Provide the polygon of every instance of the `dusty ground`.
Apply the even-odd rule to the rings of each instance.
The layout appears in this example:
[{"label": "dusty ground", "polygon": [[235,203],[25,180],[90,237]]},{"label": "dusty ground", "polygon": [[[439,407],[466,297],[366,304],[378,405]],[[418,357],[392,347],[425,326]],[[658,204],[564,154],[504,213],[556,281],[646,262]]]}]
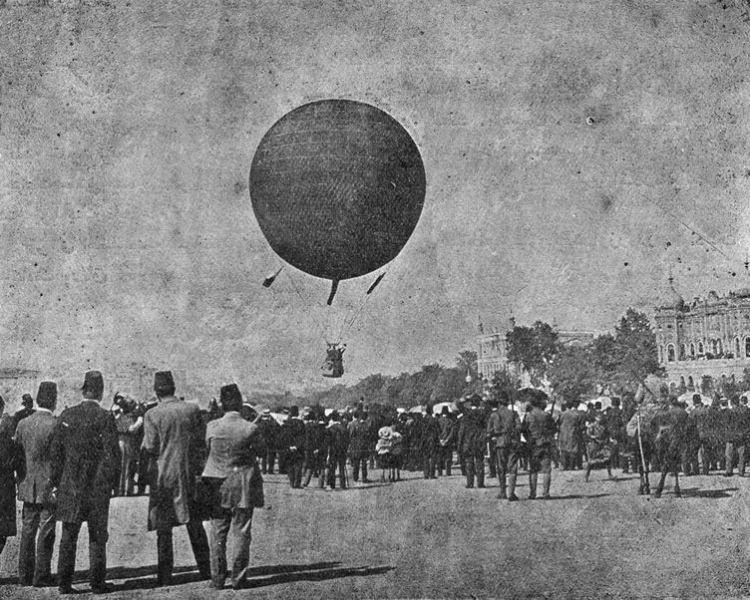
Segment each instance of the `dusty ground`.
[{"label": "dusty ground", "polygon": [[[659,500],[636,496],[637,481],[630,475],[611,483],[598,471],[587,485],[582,482],[582,473],[554,471],[552,501],[498,502],[495,479],[487,489],[465,490],[460,476],[428,481],[406,472],[407,480],[393,485],[364,484],[347,491],[291,490],[280,475],[268,476],[266,490],[268,508],[257,511],[253,527],[252,561],[255,566],[249,590],[214,592],[196,578],[184,528],[176,531],[177,585],[154,589],[155,535],[145,531],[145,498],[116,499],[112,504],[109,553],[110,579],[118,588],[109,598],[282,598],[553,597],[557,598],[648,597],[722,597],[750,595],[748,506],[750,479],[703,476],[684,479],[682,500],[667,493]],[[0,598],[57,598],[56,589],[30,590],[13,585],[18,538],[11,540],[0,558]],[[86,569],[86,537],[84,529],[78,555],[80,570]],[[76,587],[86,591],[89,585],[82,580]],[[519,496],[527,495],[525,481]]]}]

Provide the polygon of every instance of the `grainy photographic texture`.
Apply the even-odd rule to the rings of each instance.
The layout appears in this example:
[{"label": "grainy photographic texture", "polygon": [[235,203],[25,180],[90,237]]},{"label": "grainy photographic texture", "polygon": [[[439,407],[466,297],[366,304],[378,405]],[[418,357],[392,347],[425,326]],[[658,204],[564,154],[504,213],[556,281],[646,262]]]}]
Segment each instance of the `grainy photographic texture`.
[{"label": "grainy photographic texture", "polygon": [[[746,0],[244,1],[0,0],[0,393],[6,402],[0,462],[9,460],[22,393],[36,398],[40,381],[57,382],[56,415],[80,402],[84,372],[103,373],[103,408],[140,429],[157,371],[172,371],[179,396],[199,406],[205,419],[219,415],[220,386],[237,382],[250,420],[267,410],[283,422],[293,404],[327,422],[315,407],[340,410],[352,436],[343,478],[323,478],[339,461],[328,425],[330,460],[299,448],[287,428],[275,438],[281,466],[262,451],[265,505],[254,510],[246,590],[211,589],[198,571],[185,527],[175,528],[172,584],[157,587],[157,534],[147,530],[146,459],[121,427],[120,448],[133,458],[109,505],[107,576],[118,598],[465,598],[738,597],[748,595],[748,489],[732,462],[744,473],[745,416],[719,410],[710,428],[681,436],[681,498],[672,492],[672,474],[662,498],[646,494],[636,472],[646,450],[625,427],[639,382],[652,371],[692,408],[693,392],[719,407],[748,389],[748,325],[743,322],[750,249],[750,3]],[[473,414],[522,385],[545,388],[558,433],[547,457],[533,453],[533,414],[516,402],[525,426],[515,502],[499,499],[493,447],[465,450]],[[291,151],[267,161],[261,140],[289,115],[325,101],[366,108],[342,125],[310,124],[303,170]],[[0,556],[1,598],[48,598],[58,591],[17,585],[23,509],[17,502],[17,536],[10,535]],[[0,525],[11,529],[17,473],[4,467]],[[90,594],[86,525],[79,539],[73,587]],[[412,407],[465,411],[450,431]],[[595,469],[587,482],[581,469],[597,455],[613,466],[613,479]],[[645,441],[656,445],[654,472],[673,462],[643,424]],[[486,488],[465,488],[468,465],[487,473]],[[369,408],[366,445],[356,447],[360,406]],[[550,501],[528,500],[536,484],[541,497],[552,457]],[[389,481],[391,461],[402,443],[400,482]],[[582,400],[586,423],[559,414]],[[484,392],[484,405],[474,410],[456,400]],[[621,396],[624,415],[618,426],[608,402]],[[57,572],[61,526],[58,522],[51,569]],[[373,458],[379,463],[357,482],[356,470]],[[584,401],[606,397],[603,416]],[[402,437],[381,429],[392,416]],[[578,437],[566,447],[566,418]]]}]

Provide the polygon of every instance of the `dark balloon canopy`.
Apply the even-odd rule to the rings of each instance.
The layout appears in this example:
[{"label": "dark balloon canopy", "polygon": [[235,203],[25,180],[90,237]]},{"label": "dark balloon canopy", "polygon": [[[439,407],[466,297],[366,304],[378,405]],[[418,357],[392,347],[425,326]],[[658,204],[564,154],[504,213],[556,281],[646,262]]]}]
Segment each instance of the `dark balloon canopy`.
[{"label": "dark balloon canopy", "polygon": [[311,275],[336,281],[364,275],[381,267],[397,256],[415,229],[423,207],[426,183],[424,166],[418,148],[406,130],[393,118],[381,110],[370,105],[350,100],[325,100],[304,105],[286,114],[269,129],[257,148],[250,171],[250,193],[253,209],[261,229],[274,251],[288,263]]}]

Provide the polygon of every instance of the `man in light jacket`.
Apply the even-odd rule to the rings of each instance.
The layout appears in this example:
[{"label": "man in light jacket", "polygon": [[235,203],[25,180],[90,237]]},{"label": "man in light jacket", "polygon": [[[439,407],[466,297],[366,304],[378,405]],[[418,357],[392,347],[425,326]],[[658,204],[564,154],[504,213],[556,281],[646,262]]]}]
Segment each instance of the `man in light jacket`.
[{"label": "man in light jacket", "polygon": [[240,412],[242,405],[242,394],[235,383],[220,388],[220,401],[224,414],[221,418],[207,423],[206,438],[208,457],[203,473],[203,479],[211,491],[214,500],[212,508],[210,549],[212,586],[222,590],[227,577],[227,539],[230,532],[233,543],[231,570],[232,586],[235,590],[241,587],[249,561],[253,508],[263,506],[263,483],[256,457],[264,445],[258,425],[242,419]]}]

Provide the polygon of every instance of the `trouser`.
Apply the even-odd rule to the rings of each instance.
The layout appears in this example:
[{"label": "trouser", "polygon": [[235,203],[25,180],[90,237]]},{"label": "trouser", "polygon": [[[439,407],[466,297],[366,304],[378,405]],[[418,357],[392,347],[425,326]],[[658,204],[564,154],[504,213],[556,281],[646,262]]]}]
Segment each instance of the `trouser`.
[{"label": "trouser", "polygon": [[149,475],[149,471],[151,460],[149,454],[144,450],[140,448],[138,456],[137,472],[138,488],[138,494],[146,494],[146,488],[150,486]]},{"label": "trouser", "polygon": [[704,439],[700,441],[700,445],[698,451],[698,459],[701,465],[701,472],[704,476],[709,474],[714,465],[714,458],[710,441]]},{"label": "trouser", "polygon": [[744,442],[726,442],[725,451],[725,458],[726,468],[725,473],[731,475],[733,471],[734,459],[736,454],[738,461],[737,463],[739,475],[744,477],[745,471],[745,446]]},{"label": "trouser", "polygon": [[687,476],[695,475],[699,475],[698,456],[698,447],[691,443],[686,445],[681,452],[681,466],[683,474]]},{"label": "trouser", "polygon": [[303,471],[302,486],[307,487],[314,476],[319,476],[321,482],[320,487],[323,487],[323,478],[322,474],[325,469],[324,458],[319,454],[310,453],[306,458]]},{"label": "trouser", "polygon": [[240,583],[245,577],[245,572],[249,564],[253,508],[243,509],[239,508],[231,509],[219,508],[215,509],[211,521],[210,560],[211,578],[216,586],[223,586],[227,576],[227,545],[228,535],[231,534],[233,548],[231,556],[232,560],[231,574],[233,585]]},{"label": "trouser", "polygon": [[[108,502],[106,506],[99,510],[89,512],[87,521],[89,541],[89,579],[92,587],[101,587],[105,584],[106,570],[106,545],[108,537]],[[74,573],[78,537],[82,522],[63,522],[58,561],[58,587],[63,588],[71,587]]]},{"label": "trouser", "polygon": [[451,475],[453,452],[451,446],[440,446],[438,450],[437,465],[437,475],[442,476],[444,470],[447,477]]},{"label": "trouser", "polygon": [[610,465],[610,470],[619,467],[620,461],[620,448],[619,443],[615,442],[612,446],[610,456],[609,467]]},{"label": "trouser", "polygon": [[[210,553],[208,541],[203,525],[201,521],[189,521],[186,526],[190,542],[199,572],[203,578],[207,579],[211,576],[210,561]],[[171,583],[174,564],[172,532],[172,528],[157,529],[157,582],[161,585],[167,585]]]},{"label": "trouser", "polygon": [[432,479],[436,478],[436,460],[437,456],[435,451],[430,450],[423,453],[422,456],[422,462],[423,474],[425,479]]},{"label": "trouser", "polygon": [[40,504],[24,503],[22,515],[22,529],[20,542],[18,567],[19,583],[23,585],[35,585],[51,578],[51,564],[55,535],[55,511],[54,506]]},{"label": "trouser", "polygon": [[132,494],[133,488],[133,469],[135,466],[135,450],[130,436],[121,436],[118,442],[121,455],[121,460],[120,477],[118,487],[118,495],[123,496],[128,496]]},{"label": "trouser", "polygon": [[276,450],[267,450],[265,454],[261,458],[261,468],[263,474],[274,474],[274,466],[276,458]]},{"label": "trouser", "polygon": [[492,478],[496,477],[498,473],[497,472],[496,453],[491,451],[487,453],[488,455],[489,477]]},{"label": "trouser", "polygon": [[549,445],[545,444],[544,445],[534,446],[530,448],[529,466],[529,499],[536,498],[536,493],[538,477],[538,473],[542,473],[543,477],[543,482],[542,497],[548,498],[551,481],[551,451]]},{"label": "trouser", "polygon": [[337,468],[338,468],[340,484],[341,489],[346,489],[347,486],[346,481],[346,456],[339,457],[330,457],[328,461],[327,470],[327,484],[331,489],[335,489],[335,477]]},{"label": "trouser", "polygon": [[500,498],[506,497],[506,475],[507,479],[508,495],[512,498],[515,494],[515,488],[518,466],[518,456],[514,448],[508,447],[498,447],[495,451],[495,457],[497,468],[497,472],[500,488]]},{"label": "trouser", "polygon": [[352,478],[355,482],[359,480],[359,472],[361,467],[363,481],[366,481],[368,476],[368,469],[367,465],[369,458],[369,452],[365,452],[353,454],[351,458],[353,474]]},{"label": "trouser", "polygon": [[298,452],[289,452],[286,461],[288,480],[289,478],[290,487],[295,488],[300,488],[301,486],[303,463],[303,456]]},{"label": "trouser", "polygon": [[484,478],[484,451],[466,453],[464,457],[466,470],[466,488],[473,488],[475,479],[476,478],[477,487],[481,488],[485,487]]}]

